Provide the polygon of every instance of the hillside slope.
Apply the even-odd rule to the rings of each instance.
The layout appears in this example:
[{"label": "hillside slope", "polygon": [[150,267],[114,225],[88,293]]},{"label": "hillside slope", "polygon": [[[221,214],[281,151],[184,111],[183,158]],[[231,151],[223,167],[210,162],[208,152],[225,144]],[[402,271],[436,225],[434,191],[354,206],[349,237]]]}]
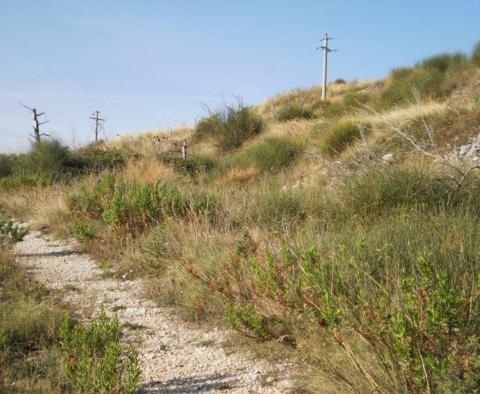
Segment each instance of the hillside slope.
[{"label": "hillside slope", "polygon": [[[2,157],[1,202],[12,215],[34,218],[37,227],[48,228],[59,236],[79,238],[82,246],[115,275],[128,279],[140,277],[148,283],[146,295],[160,305],[174,306],[182,318],[207,324],[224,324],[244,334],[247,344],[268,360],[288,359],[304,367],[298,390],[323,392],[326,376],[337,392],[474,392],[479,390],[480,290],[478,285],[480,224],[476,218],[480,215],[477,136],[480,132],[480,47],[471,55],[441,55],[426,60],[411,68],[394,70],[385,81],[336,82],[330,85],[328,100],[322,103],[318,88],[288,92],[250,109],[238,103],[208,114],[194,128],[118,139],[70,152],[52,143],[33,147],[32,153],[18,158]],[[186,139],[188,147],[187,160],[182,160],[180,146]],[[58,165],[52,174],[52,162]]]}]

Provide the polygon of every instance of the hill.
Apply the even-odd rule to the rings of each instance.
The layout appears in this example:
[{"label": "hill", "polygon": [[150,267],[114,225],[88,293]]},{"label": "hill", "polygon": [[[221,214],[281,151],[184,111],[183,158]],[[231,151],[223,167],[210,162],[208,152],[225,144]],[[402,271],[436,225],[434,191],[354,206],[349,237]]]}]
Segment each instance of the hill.
[{"label": "hill", "polygon": [[[1,203],[4,211],[63,237],[78,237],[84,249],[102,261],[111,274],[125,278],[142,277],[149,282],[148,296],[161,305],[174,305],[183,319],[210,324],[226,324],[244,334],[248,344],[266,358],[285,357],[304,367],[299,390],[322,392],[326,374],[337,391],[382,392],[476,392],[479,387],[480,293],[477,276],[480,267],[479,178],[478,173],[480,118],[480,46],[470,55],[446,54],[427,59],[413,67],[394,70],[386,80],[347,82],[340,80],[329,85],[328,100],[322,103],[319,88],[293,90],[250,109],[239,102],[207,114],[194,128],[119,138],[72,152],[55,142],[34,146],[28,155],[0,157]],[[184,139],[187,143],[187,158],[183,161],[180,151]]]}]

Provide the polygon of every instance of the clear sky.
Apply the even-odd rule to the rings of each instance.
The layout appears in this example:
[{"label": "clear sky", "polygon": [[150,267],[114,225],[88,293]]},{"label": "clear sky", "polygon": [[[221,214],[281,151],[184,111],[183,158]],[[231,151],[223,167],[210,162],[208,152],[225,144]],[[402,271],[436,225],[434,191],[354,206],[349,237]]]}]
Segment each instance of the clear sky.
[{"label": "clear sky", "polygon": [[45,112],[50,121],[43,129],[71,145],[74,135],[76,144],[83,144],[93,138],[89,115],[98,108],[106,119],[106,136],[172,127],[183,123],[191,124],[205,112],[204,105],[215,108],[239,95],[248,104],[258,103],[277,93],[299,87],[308,87],[319,83],[321,72],[321,54],[316,49],[325,31],[335,37],[331,47],[340,49],[330,57],[330,80],[341,77],[348,80],[384,77],[393,67],[413,64],[424,57],[442,52],[459,50],[469,53],[480,37],[480,0],[329,0],[235,0],[0,0],[0,151],[15,151],[26,147],[31,121],[28,111],[17,105],[17,100]]}]

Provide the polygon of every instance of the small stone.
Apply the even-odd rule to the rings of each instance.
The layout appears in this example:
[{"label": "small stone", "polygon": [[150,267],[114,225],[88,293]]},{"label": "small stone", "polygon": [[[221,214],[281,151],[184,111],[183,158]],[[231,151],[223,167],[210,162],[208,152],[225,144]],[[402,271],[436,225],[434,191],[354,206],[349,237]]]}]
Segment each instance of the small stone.
[{"label": "small stone", "polygon": [[278,387],[285,390],[292,390],[295,388],[295,384],[294,381],[290,380],[285,380],[278,383]]},{"label": "small stone", "polygon": [[388,153],[388,154],[383,155],[382,160],[389,163],[393,161],[394,158],[392,153]]},{"label": "small stone", "polygon": [[269,377],[266,379],[266,383],[268,384],[272,384],[273,383],[275,379],[273,377]]}]

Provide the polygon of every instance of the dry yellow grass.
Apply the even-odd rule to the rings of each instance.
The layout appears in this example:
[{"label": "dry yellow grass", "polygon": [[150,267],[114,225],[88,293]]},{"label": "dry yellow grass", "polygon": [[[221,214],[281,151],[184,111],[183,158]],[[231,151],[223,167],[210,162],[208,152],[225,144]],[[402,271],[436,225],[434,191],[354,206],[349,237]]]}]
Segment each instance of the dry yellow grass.
[{"label": "dry yellow grass", "polygon": [[260,171],[254,166],[250,166],[250,167],[242,169],[243,168],[234,168],[230,170],[226,173],[224,177],[222,177],[221,182],[228,184],[232,182],[234,183],[243,184],[247,183],[259,175]]},{"label": "dry yellow grass", "polygon": [[176,129],[162,130],[151,131],[134,135],[121,135],[104,143],[105,148],[126,149],[146,156],[150,156],[161,153],[174,152],[174,151],[180,153],[180,146],[184,139],[190,140],[191,136],[192,130],[188,128],[180,128]]},{"label": "dry yellow grass", "polygon": [[127,162],[122,174],[126,180],[135,180],[139,182],[144,182],[148,183],[160,180],[175,179],[177,176],[172,168],[156,160],[152,160],[150,157],[136,160],[132,159]]}]

